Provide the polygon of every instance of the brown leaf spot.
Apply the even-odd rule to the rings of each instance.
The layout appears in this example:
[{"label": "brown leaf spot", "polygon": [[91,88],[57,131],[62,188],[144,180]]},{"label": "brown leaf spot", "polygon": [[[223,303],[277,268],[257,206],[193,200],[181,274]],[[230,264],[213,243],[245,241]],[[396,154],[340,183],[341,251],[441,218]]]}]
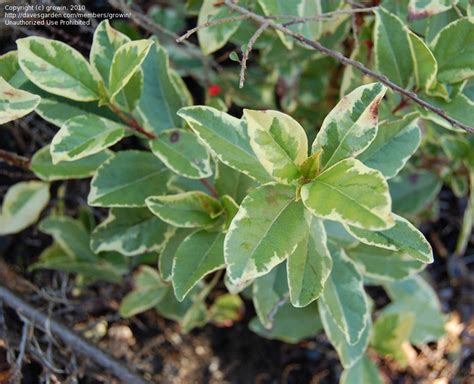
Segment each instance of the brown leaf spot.
[{"label": "brown leaf spot", "polygon": [[175,143],[179,141],[180,137],[180,133],[178,131],[174,131],[170,136],[169,140],[170,140],[171,143]]},{"label": "brown leaf spot", "polygon": [[14,97],[16,94],[14,92],[10,91],[3,91],[3,94],[7,96]]},{"label": "brown leaf spot", "polygon": [[375,120],[378,118],[378,113],[380,102],[381,102],[381,98],[379,98],[375,100],[370,107],[370,111],[372,119]]}]

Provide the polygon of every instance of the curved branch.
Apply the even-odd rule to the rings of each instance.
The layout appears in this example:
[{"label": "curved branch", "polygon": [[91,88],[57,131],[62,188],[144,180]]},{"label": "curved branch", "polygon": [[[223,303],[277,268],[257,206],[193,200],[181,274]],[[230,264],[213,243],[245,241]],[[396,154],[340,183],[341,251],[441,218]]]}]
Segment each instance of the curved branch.
[{"label": "curved branch", "polygon": [[352,66],[366,75],[377,80],[389,88],[398,93],[413,101],[424,108],[438,115],[450,123],[453,127],[457,127],[474,134],[474,128],[461,122],[450,116],[443,110],[434,106],[422,99],[415,93],[405,89],[389,80],[386,76],[371,70],[366,67],[361,63],[355,60],[349,58],[336,51],[330,49],[320,44],[319,42],[308,39],[302,35],[297,33],[282,25],[275,22],[264,16],[259,15],[247,9],[233,3],[232,0],[224,0],[224,4],[235,12],[245,15],[256,22],[260,25],[267,24],[269,28],[279,31],[291,37],[305,45],[326,55],[335,59],[345,65]]}]

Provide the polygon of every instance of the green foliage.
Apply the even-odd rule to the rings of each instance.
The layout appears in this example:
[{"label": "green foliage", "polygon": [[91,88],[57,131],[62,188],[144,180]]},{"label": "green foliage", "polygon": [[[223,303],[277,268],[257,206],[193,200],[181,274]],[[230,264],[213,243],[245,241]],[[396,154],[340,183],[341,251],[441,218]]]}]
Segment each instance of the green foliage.
[{"label": "green foliage", "polygon": [[[34,36],[18,40],[18,50],[0,56],[0,125],[33,112],[59,128],[51,143],[36,152],[28,166],[41,181],[20,182],[7,191],[0,216],[0,234],[16,233],[37,222],[49,199],[49,183],[91,177],[88,205],[109,210],[98,226],[65,216],[60,202],[38,228],[55,239],[32,268],[49,268],[75,273],[82,279],[118,282],[135,267],[133,290],[123,299],[120,312],[125,318],[152,309],[179,323],[184,333],[210,322],[227,327],[243,317],[243,298],[252,300],[257,315],[248,326],[263,337],[294,343],[323,331],[337,352],[344,368],[341,383],[381,383],[380,376],[366,349],[404,361],[401,343],[420,344],[436,340],[443,335],[444,317],[433,289],[417,273],[434,261],[431,246],[417,227],[426,218],[436,218],[436,198],[444,182],[462,199],[471,192],[474,181],[474,140],[453,128],[439,116],[424,109],[351,67],[336,68],[336,62],[309,49],[280,31],[266,30],[252,48],[262,53],[247,70],[246,87],[238,89],[237,63],[231,61],[217,71],[209,55],[219,49],[248,44],[251,21],[240,19],[199,29],[198,36],[201,50],[158,42],[156,38],[132,40],[104,21],[96,28],[89,61],[65,43]],[[343,1],[257,1],[254,9],[259,15],[288,16],[274,21],[288,24],[291,30],[334,50],[344,52],[409,91],[461,121],[472,125],[474,109],[473,12],[460,2],[438,1],[383,2],[375,12],[359,14],[362,21],[351,33],[351,7]],[[195,3],[187,12],[203,23],[237,15],[227,7],[207,0]],[[369,284],[382,285],[392,301],[372,318],[371,302],[364,287]],[[472,226],[474,201],[470,194],[456,252],[465,250]],[[190,79],[208,90],[201,105],[195,105],[186,85]],[[183,28],[170,7],[151,12],[158,21],[171,11],[170,29]],[[321,15],[332,11],[344,11],[303,22],[288,22],[296,17]],[[222,276],[229,294],[215,288]],[[143,265],[149,259],[158,266]]]}]

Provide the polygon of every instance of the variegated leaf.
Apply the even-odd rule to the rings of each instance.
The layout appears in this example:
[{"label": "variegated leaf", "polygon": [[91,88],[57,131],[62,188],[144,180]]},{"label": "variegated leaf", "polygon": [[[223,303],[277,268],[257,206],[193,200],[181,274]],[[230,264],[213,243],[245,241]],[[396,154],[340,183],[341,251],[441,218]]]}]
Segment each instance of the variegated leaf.
[{"label": "variegated leaf", "polygon": [[4,79],[0,76],[0,124],[4,124],[22,117],[30,113],[37,107],[40,102],[40,97],[25,91],[13,87]]},{"label": "variegated leaf", "polygon": [[157,139],[149,143],[153,153],[171,170],[181,176],[194,179],[199,179],[206,178],[212,175],[212,171],[210,163],[210,156],[206,148],[201,143],[193,133],[182,129],[170,129],[159,134]]},{"label": "variegated leaf", "polygon": [[284,264],[282,263],[263,276],[256,278],[252,286],[252,298],[256,313],[262,325],[267,329],[272,329],[274,317],[279,307],[284,302],[289,300],[286,268]]},{"label": "variegated leaf", "polygon": [[410,0],[408,6],[408,15],[410,20],[414,20],[429,17],[437,14],[442,13],[450,9],[454,5],[459,1],[457,0]]},{"label": "variegated leaf", "polygon": [[[214,52],[225,45],[231,36],[236,32],[242,21],[235,21],[233,22],[227,22],[205,28],[199,29],[197,34],[202,52],[207,55]],[[233,11],[225,6],[216,6],[215,1],[213,0],[203,0],[198,16],[197,24],[199,25],[225,18],[233,16]]]},{"label": "variegated leaf", "polygon": [[383,309],[383,314],[396,313],[400,313],[405,314],[410,313],[414,314],[415,322],[409,338],[410,342],[416,345],[437,341],[445,332],[445,317],[442,312],[441,305],[433,288],[420,276],[413,276],[404,280],[389,283],[384,286],[392,302],[392,303]]},{"label": "variegated leaf", "polygon": [[343,97],[327,116],[312,146],[313,153],[321,150],[322,152],[320,159],[321,168],[325,169],[348,157],[355,157],[368,147],[377,134],[378,110],[379,105],[387,89],[379,83],[373,83],[357,88],[348,95]]},{"label": "variegated leaf", "polygon": [[112,100],[121,91],[140,68],[141,65],[153,44],[153,40],[138,40],[136,41],[132,41],[125,44],[118,48],[113,57],[109,75],[108,89]]},{"label": "variegated leaf", "polygon": [[277,181],[285,184],[289,184],[301,176],[299,167],[307,157],[308,149],[308,144],[306,134],[301,125],[289,116],[281,112],[268,110],[264,111],[257,111],[244,109],[244,117],[247,122],[248,133],[253,151],[262,165],[273,178]]},{"label": "variegated leaf", "polygon": [[159,160],[152,153],[141,151],[129,150],[119,152],[110,158],[100,166],[91,182],[91,188],[88,197],[88,204],[92,206],[107,207],[144,207],[146,198],[153,195],[162,194],[166,193],[167,189],[166,185],[169,177],[169,172]]},{"label": "variegated leaf", "polygon": [[312,217],[309,232],[298,245],[293,253],[289,255],[287,263],[288,273],[288,284],[290,293],[291,303],[296,307],[303,307],[309,304],[318,298],[324,288],[326,281],[330,274],[332,267],[332,261],[327,244],[327,237],[323,222],[315,217]]},{"label": "variegated leaf", "polygon": [[215,225],[218,221],[220,216],[223,212],[223,208],[219,202],[207,194],[197,191],[192,191],[173,195],[161,196],[151,196],[146,201],[147,206],[153,213],[164,221],[177,227],[187,228],[204,227],[209,227]]},{"label": "variegated leaf", "polygon": [[430,49],[421,38],[411,31],[408,31],[409,35],[410,50],[412,55],[414,72],[416,84],[419,89],[426,91],[433,87],[436,81],[436,77],[438,70],[438,64],[433,54]]},{"label": "variegated leaf", "polygon": [[370,337],[370,333],[372,326],[370,317],[369,317],[367,326],[365,328],[359,340],[356,344],[352,345],[348,343],[344,334],[340,329],[332,317],[327,306],[322,299],[318,301],[319,307],[319,312],[324,329],[325,332],[329,340],[337,352],[342,365],[346,369],[350,368],[360,360],[366,351]]},{"label": "variegated leaf", "polygon": [[437,77],[440,82],[453,83],[459,82],[474,76],[474,60],[472,59],[474,55],[474,18],[461,18],[445,26],[438,34],[432,44],[434,55],[438,63],[438,72]]},{"label": "variegated leaf", "polygon": [[421,141],[421,132],[418,123],[418,113],[413,113],[405,116],[401,119],[392,121],[385,121],[379,125],[376,137],[368,147],[357,158],[370,168],[378,170],[388,179],[396,176],[417,149]]},{"label": "variegated leaf", "polygon": [[47,145],[36,152],[32,158],[30,167],[37,177],[44,181],[50,181],[87,178],[93,176],[98,167],[108,159],[113,153],[109,149],[76,161],[53,163],[50,152],[50,146]]},{"label": "variegated leaf", "polygon": [[229,166],[261,182],[266,182],[270,180],[270,177],[257,159],[250,145],[247,130],[247,126],[246,121],[238,119],[216,109],[209,107],[196,106],[181,109],[178,113],[188,124],[200,139],[208,148],[213,153],[217,156],[220,161]]},{"label": "variegated leaf", "polygon": [[[282,15],[286,15],[298,17],[310,16],[316,16],[322,13],[322,4],[321,0],[300,0],[296,1],[278,0],[257,0],[265,15],[269,16]],[[288,27],[296,33],[302,34],[305,37],[311,40],[317,40],[320,38],[323,31],[323,20],[309,20],[304,23],[296,23]],[[276,32],[285,46],[290,49],[293,47],[293,39],[280,31]]]},{"label": "variegated leaf", "polygon": [[104,82],[106,87],[108,87],[111,66],[115,52],[125,44],[131,42],[130,38],[117,30],[111,27],[109,20],[105,20],[100,23],[99,24],[94,32],[93,41],[90,52],[90,62],[93,68],[101,77]]},{"label": "variegated leaf", "polygon": [[172,275],[173,288],[178,301],[183,301],[186,296],[199,281],[209,274],[225,266],[223,252],[224,234],[221,232],[209,232],[205,230],[200,230],[190,235],[181,243],[176,252],[173,264]]},{"label": "variegated leaf", "polygon": [[360,228],[371,229],[385,229],[393,226],[394,222],[391,213],[391,200],[386,180],[380,172],[369,168],[356,159],[346,159],[327,169],[312,181],[301,188],[301,197],[305,206],[317,217],[343,222]]},{"label": "variegated leaf", "polygon": [[376,20],[374,30],[374,44],[375,66],[378,71],[385,75],[393,82],[402,87],[406,87],[413,73],[413,63],[410,59],[411,55],[408,31],[399,17],[380,6],[376,13]]},{"label": "variegated leaf", "polygon": [[375,363],[366,355],[365,355],[356,362],[353,366],[349,368],[344,370],[341,376],[339,384],[383,384],[379,371]]},{"label": "variegated leaf", "polygon": [[27,182],[22,182],[15,184],[9,188],[4,197],[0,217],[0,235],[4,235],[16,233],[21,231],[37,221],[42,211],[46,206],[49,200],[49,184],[38,181],[31,181]]},{"label": "variegated leaf", "polygon": [[24,76],[21,72],[18,61],[18,51],[10,51],[0,56],[0,77],[14,86],[16,86],[16,78],[20,75]]},{"label": "variegated leaf", "polygon": [[160,274],[163,280],[167,281],[171,281],[172,272],[172,268],[177,249],[184,240],[186,238],[195,231],[195,229],[183,228],[176,228],[176,229],[170,238],[165,244],[163,249],[160,254],[158,264]]},{"label": "variegated leaf", "polygon": [[360,243],[357,247],[348,249],[347,254],[352,260],[358,264],[359,268],[363,271],[363,275],[376,282],[386,282],[404,279],[417,273],[424,269],[426,264],[415,259],[408,253],[402,250],[396,251],[370,246]]},{"label": "variegated leaf", "polygon": [[189,105],[190,101],[188,96],[189,92],[181,79],[175,75],[170,67],[168,57],[166,50],[155,41],[142,64],[143,78],[143,89],[135,113],[137,119],[142,127],[157,134],[164,130],[182,126],[182,120],[177,116],[176,112],[182,107]]},{"label": "variegated leaf", "polygon": [[170,227],[154,215],[146,208],[112,208],[109,212],[109,216],[99,225],[94,230],[91,235],[91,248],[97,253],[104,251],[115,251],[128,256],[132,256],[154,251],[160,251],[174,232],[174,228]]},{"label": "variegated leaf", "polygon": [[363,278],[357,269],[353,261],[349,259],[344,250],[331,247],[330,251],[333,261],[333,267],[329,277],[326,283],[320,299],[323,303],[329,314],[350,345],[355,345],[361,340],[365,329],[369,326],[370,312],[368,300],[363,285]]},{"label": "variegated leaf", "polygon": [[302,203],[295,201],[295,188],[271,183],[262,186],[251,192],[243,201],[227,232],[224,251],[229,278],[233,284],[238,285],[242,284],[249,280],[267,273],[274,267],[283,261],[295,250],[296,246],[306,234],[309,226]]},{"label": "variegated leaf", "polygon": [[426,263],[433,263],[433,255],[431,246],[420,231],[407,220],[400,216],[394,214],[395,225],[388,229],[380,231],[370,231],[358,228],[352,227],[350,225],[346,226],[350,233],[362,242],[366,244],[386,249],[404,252],[416,260]]},{"label": "variegated leaf", "polygon": [[94,75],[92,69],[87,61],[79,52],[62,42],[41,37],[35,36],[17,39],[19,63],[22,70],[31,81],[40,88],[50,93],[74,100],[81,101],[93,101],[100,98],[100,83]]},{"label": "variegated leaf", "polygon": [[125,134],[126,126],[104,118],[99,117],[95,115],[78,116],[66,121],[62,128],[57,132],[52,141],[50,150],[52,159],[54,164],[63,161],[72,161],[81,159],[100,152],[121,140]]}]

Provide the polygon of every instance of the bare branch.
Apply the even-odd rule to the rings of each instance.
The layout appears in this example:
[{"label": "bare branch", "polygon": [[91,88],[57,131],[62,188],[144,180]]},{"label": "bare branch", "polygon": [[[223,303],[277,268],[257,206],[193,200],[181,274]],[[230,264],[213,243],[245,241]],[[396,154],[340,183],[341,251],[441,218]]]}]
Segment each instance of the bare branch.
[{"label": "bare branch", "polygon": [[243,15],[239,15],[241,16],[237,16],[225,18],[209,21],[205,23],[198,25],[195,27],[189,30],[183,35],[177,38],[176,41],[177,43],[181,43],[186,40],[193,34],[199,31],[199,30],[215,26],[221,24],[235,22],[244,20],[249,18],[249,16]]},{"label": "bare branch", "polygon": [[30,169],[30,160],[27,158],[19,155],[15,153],[0,149],[0,161],[3,161],[13,166],[28,170]]},{"label": "bare branch", "polygon": [[295,32],[286,27],[271,20],[263,16],[254,13],[245,8],[235,4],[230,0],[224,0],[225,5],[234,11],[243,15],[247,15],[251,19],[261,25],[268,23],[268,27],[281,32],[291,37],[305,45],[326,55],[335,59],[343,64],[352,66],[366,75],[375,79],[394,91],[413,101],[424,108],[438,115],[450,123],[453,127],[457,127],[474,134],[474,128],[461,122],[450,116],[443,110],[434,106],[422,99],[415,93],[405,89],[389,80],[386,76],[371,70],[366,67],[361,63],[357,61],[344,56],[339,52],[330,49],[320,44],[319,42],[308,39],[302,35]]},{"label": "bare branch", "polygon": [[256,41],[269,25],[268,22],[261,25],[260,26],[255,32],[249,40],[248,44],[243,54],[241,62],[240,80],[239,84],[239,88],[242,88],[244,84],[245,80],[245,72],[247,67],[247,63],[250,53],[251,52]]},{"label": "bare branch", "polygon": [[132,384],[145,384],[146,381],[131,371],[122,363],[104,352],[60,323],[55,320],[50,318],[36,309],[6,288],[0,285],[0,301],[16,310],[34,326],[44,330],[49,328],[54,335],[62,339],[65,344],[78,353],[90,359],[109,371],[125,383]]}]

